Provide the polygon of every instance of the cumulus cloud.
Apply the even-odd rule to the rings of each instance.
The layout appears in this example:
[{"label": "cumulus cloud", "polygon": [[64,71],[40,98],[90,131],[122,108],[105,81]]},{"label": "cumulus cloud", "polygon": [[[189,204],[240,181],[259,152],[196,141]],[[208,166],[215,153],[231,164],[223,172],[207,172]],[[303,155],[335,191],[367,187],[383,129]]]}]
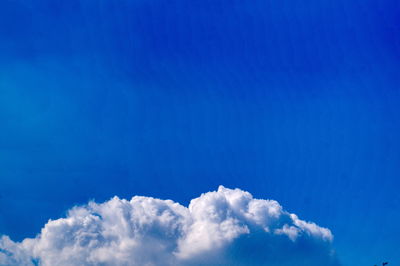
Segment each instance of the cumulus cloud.
[{"label": "cumulus cloud", "polygon": [[333,265],[339,265],[331,246],[333,237],[329,229],[299,219],[296,215],[286,212],[279,203],[273,200],[254,199],[250,193],[237,189],[230,189],[220,186],[217,191],[205,193],[191,201],[188,208],[170,200],[163,200],[147,197],[135,196],[130,201],[116,197],[104,203],[91,202],[86,205],[72,208],[65,218],[49,221],[35,238],[28,238],[16,243],[6,236],[0,237],[0,265],[109,265],[275,265]]}]

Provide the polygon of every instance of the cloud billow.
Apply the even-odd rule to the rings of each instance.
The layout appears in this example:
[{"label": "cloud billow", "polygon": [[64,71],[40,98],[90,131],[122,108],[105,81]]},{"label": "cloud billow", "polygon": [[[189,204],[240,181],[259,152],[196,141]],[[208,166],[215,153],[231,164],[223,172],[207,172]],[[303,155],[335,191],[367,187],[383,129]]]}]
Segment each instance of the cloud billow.
[{"label": "cloud billow", "polygon": [[0,237],[0,265],[120,265],[261,265],[333,265],[339,265],[331,245],[333,238],[330,230],[300,219],[295,215],[284,211],[279,203],[273,200],[254,199],[250,193],[237,189],[230,189],[220,186],[217,191],[206,193],[191,201],[188,208],[169,200],[163,200],[147,197],[135,196],[130,201],[116,197],[100,204],[92,202],[86,205],[72,208],[68,213],[67,217],[49,221],[42,229],[40,234],[34,238],[28,238],[16,243],[5,236]]}]

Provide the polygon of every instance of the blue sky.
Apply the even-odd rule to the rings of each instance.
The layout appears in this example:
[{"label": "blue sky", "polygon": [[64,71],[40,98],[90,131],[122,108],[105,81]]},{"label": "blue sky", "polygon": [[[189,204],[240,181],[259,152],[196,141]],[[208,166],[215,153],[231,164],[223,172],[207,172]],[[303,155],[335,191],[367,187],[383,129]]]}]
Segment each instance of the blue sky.
[{"label": "blue sky", "polygon": [[4,0],[0,5],[0,231],[15,240],[34,236],[48,219],[61,217],[72,205],[85,204],[89,200],[104,201],[115,195],[126,198],[141,195],[173,200],[186,204],[193,198],[220,185],[245,189],[256,197],[277,199],[286,209],[333,231],[334,245],[343,265],[372,265],[386,259],[395,265],[400,263],[398,239],[400,232],[397,222],[400,217],[399,175],[400,171],[400,104],[400,26],[398,1],[296,1],[179,0],[63,1]]}]

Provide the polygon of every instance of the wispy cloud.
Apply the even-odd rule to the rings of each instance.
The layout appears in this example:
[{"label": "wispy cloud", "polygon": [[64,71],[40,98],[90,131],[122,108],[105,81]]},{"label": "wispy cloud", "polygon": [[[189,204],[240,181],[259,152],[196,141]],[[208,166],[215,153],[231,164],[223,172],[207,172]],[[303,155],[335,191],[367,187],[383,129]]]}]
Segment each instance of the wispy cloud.
[{"label": "wispy cloud", "polygon": [[0,240],[0,265],[7,265],[67,265],[280,265],[338,265],[331,244],[333,237],[330,230],[299,219],[296,215],[286,212],[279,203],[273,200],[254,199],[250,193],[237,189],[230,189],[220,186],[217,191],[205,193],[191,201],[189,208],[169,200],[163,200],[147,197],[135,196],[130,201],[116,197],[104,203],[91,202],[87,205],[74,207],[68,213],[67,217],[49,221],[35,238],[28,238],[20,242],[14,242],[4,235]]}]

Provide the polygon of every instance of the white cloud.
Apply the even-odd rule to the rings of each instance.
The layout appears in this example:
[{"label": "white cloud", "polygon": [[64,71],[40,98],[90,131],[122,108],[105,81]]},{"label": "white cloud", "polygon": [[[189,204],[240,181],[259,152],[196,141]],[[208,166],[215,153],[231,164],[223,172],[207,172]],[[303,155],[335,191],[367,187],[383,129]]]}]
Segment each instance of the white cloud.
[{"label": "white cloud", "polygon": [[108,201],[100,204],[92,202],[84,206],[75,207],[69,211],[67,217],[49,221],[36,238],[14,242],[4,235],[0,240],[0,265],[66,265],[214,265],[339,265],[331,247],[333,237],[330,230],[311,223],[300,220],[296,215],[288,213],[276,201],[254,199],[250,193],[237,189],[232,190],[220,186],[217,191],[206,193],[192,200],[188,208],[172,201],[136,196],[129,201],[115,197]]}]

